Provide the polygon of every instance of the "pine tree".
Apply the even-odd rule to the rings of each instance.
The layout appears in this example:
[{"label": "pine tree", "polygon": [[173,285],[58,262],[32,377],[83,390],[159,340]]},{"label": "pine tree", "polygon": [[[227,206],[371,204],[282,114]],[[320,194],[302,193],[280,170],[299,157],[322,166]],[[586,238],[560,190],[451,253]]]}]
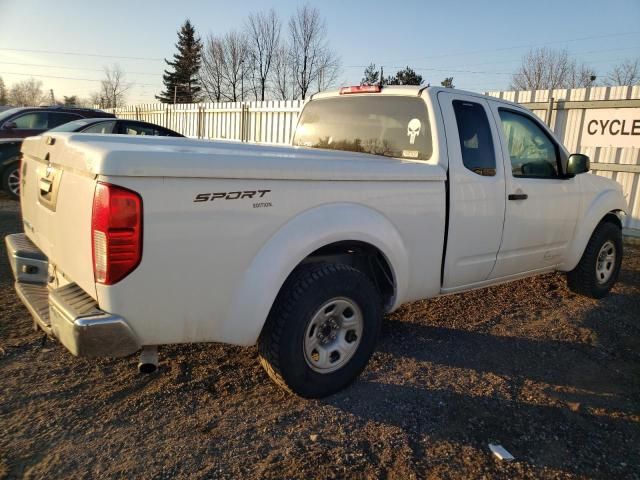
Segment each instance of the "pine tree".
[{"label": "pine tree", "polygon": [[447,88],[455,88],[454,84],[453,83],[453,77],[446,77],[441,83],[441,85]]},{"label": "pine tree", "polygon": [[199,101],[201,89],[198,77],[201,61],[202,43],[189,19],[187,19],[178,33],[178,41],[176,45],[178,52],[173,55],[173,61],[164,60],[172,68],[164,71],[163,80],[166,89],[160,94],[155,97],[163,103],[173,103],[175,98],[176,103],[193,103]]},{"label": "pine tree", "polygon": [[415,72],[414,70],[407,66],[406,68],[397,72],[395,76],[387,78],[388,85],[419,85],[423,82],[423,77]]},{"label": "pine tree", "polygon": [[364,71],[363,77],[360,83],[362,85],[377,85],[379,82],[379,77],[380,73],[374,63],[371,63]]},{"label": "pine tree", "polygon": [[8,101],[7,95],[7,91],[3,80],[1,76],[0,78],[0,105],[6,105]]}]

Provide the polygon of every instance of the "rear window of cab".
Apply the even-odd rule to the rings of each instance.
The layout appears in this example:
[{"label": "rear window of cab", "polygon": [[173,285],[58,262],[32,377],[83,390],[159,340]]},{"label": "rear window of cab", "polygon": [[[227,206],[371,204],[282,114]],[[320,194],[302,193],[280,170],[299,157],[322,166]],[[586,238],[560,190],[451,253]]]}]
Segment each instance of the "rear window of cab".
[{"label": "rear window of cab", "polygon": [[425,102],[419,97],[360,95],[359,96],[322,99],[309,102],[303,111],[293,139],[293,145],[314,148],[358,152],[410,160],[428,160],[432,154],[432,144],[431,131]]}]

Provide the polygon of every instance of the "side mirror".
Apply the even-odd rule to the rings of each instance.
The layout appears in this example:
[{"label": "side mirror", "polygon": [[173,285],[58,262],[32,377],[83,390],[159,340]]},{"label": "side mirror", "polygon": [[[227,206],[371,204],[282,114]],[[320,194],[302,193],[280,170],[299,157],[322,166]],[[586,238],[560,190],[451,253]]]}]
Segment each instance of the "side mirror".
[{"label": "side mirror", "polygon": [[590,158],[584,154],[570,154],[568,161],[566,175],[575,175],[587,172],[590,170]]},{"label": "side mirror", "polygon": [[17,127],[16,123],[12,121],[9,121],[4,123],[2,128],[5,130],[11,130],[17,128]]}]

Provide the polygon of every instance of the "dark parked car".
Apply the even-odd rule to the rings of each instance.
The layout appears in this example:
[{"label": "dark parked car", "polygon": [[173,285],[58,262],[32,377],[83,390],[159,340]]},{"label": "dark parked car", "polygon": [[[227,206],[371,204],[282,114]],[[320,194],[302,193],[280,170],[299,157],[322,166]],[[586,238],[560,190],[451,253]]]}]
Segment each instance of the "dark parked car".
[{"label": "dark parked car", "polygon": [[[109,134],[140,135],[182,137],[184,136],[169,129],[151,123],[140,121],[118,119],[112,117],[108,118],[89,118],[71,121],[50,130],[57,132],[73,132]],[[19,158],[22,139],[16,139],[9,141],[0,140],[0,170],[2,181],[2,188],[14,198],[18,198],[20,185],[19,172]]]},{"label": "dark parked car", "polygon": [[57,106],[35,107],[11,108],[0,112],[0,186],[14,197],[19,186],[18,167],[19,151],[23,138],[36,135],[71,121],[86,118],[115,118],[115,115],[100,110],[92,109]]}]

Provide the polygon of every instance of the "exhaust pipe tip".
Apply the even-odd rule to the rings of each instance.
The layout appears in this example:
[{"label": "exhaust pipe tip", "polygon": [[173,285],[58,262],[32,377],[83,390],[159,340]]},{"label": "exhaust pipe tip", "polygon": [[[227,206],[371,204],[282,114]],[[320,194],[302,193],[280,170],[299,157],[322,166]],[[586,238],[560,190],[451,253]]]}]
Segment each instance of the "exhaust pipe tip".
[{"label": "exhaust pipe tip", "polygon": [[154,373],[158,367],[158,351],[157,346],[144,346],[140,354],[138,368],[139,373],[148,374]]},{"label": "exhaust pipe tip", "polygon": [[157,364],[153,363],[139,363],[138,365],[138,369],[139,373],[145,374],[149,374],[154,373],[157,369]]}]

